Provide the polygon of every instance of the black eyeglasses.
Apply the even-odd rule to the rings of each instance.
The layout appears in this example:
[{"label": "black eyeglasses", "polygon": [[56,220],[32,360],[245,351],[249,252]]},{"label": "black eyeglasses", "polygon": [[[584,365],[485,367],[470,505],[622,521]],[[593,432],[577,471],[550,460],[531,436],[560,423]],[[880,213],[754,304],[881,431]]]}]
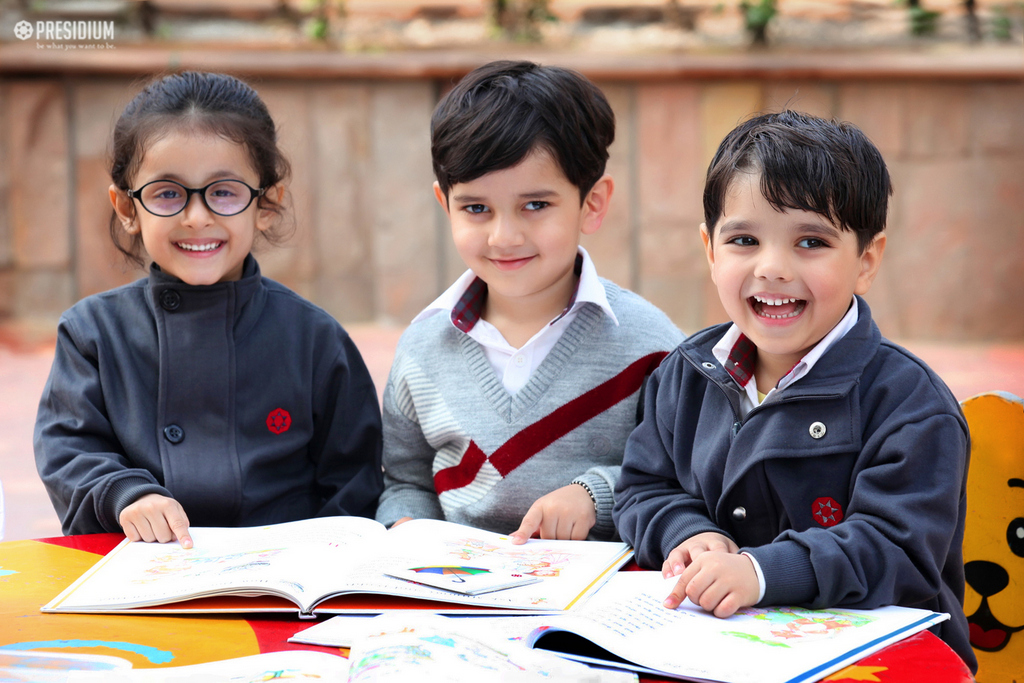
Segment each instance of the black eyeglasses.
[{"label": "black eyeglasses", "polygon": [[147,212],[160,217],[171,217],[184,210],[193,193],[200,195],[205,205],[212,213],[222,216],[233,216],[245,211],[254,199],[263,195],[266,188],[255,189],[238,180],[219,180],[200,188],[189,188],[175,181],[169,180],[155,180],[144,185],[136,190],[129,190],[127,194],[129,198],[137,199]]}]

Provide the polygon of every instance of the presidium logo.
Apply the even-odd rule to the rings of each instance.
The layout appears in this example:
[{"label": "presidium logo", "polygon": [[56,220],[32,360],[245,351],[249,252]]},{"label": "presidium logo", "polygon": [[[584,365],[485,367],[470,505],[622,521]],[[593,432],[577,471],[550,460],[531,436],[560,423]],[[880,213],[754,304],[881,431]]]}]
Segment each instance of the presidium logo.
[{"label": "presidium logo", "polygon": [[[114,47],[104,42],[114,39],[114,21],[56,20],[37,21],[33,23],[23,20],[14,25],[14,35],[19,39],[24,41],[34,37],[38,41],[104,41],[103,47]],[[100,47],[94,44],[81,47]],[[41,47],[42,43],[37,43],[37,47]]]}]

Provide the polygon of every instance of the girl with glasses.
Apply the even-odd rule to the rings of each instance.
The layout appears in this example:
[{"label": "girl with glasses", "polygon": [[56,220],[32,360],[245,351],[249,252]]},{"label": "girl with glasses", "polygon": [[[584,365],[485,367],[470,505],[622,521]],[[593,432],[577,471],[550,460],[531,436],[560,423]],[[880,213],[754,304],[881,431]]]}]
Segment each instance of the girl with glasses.
[{"label": "girl with glasses", "polygon": [[109,230],[116,247],[138,266],[151,260],[148,278],[82,300],[61,317],[54,363],[40,403],[34,441],[38,470],[67,534],[123,531],[132,540],[191,543],[188,526],[252,526],[326,515],[373,515],[382,486],[380,420],[375,388],[360,355],[348,335],[329,314],[262,274],[251,252],[255,242],[281,240],[288,164],[277,145],[275,124],[257,93],[238,79],[220,74],[185,72],[154,81],[128,104],[114,128],[109,197],[114,209]]}]

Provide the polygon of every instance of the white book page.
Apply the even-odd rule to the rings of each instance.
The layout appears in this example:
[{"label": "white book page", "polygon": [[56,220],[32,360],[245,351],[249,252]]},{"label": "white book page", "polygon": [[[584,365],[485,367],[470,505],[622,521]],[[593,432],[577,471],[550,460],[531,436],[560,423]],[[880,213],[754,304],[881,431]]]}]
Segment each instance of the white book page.
[{"label": "white book page", "polygon": [[[687,601],[674,611],[661,605],[677,579],[664,579],[659,572],[631,572],[618,573],[578,611],[549,621],[553,626],[579,634],[611,652],[644,667],[681,676],[741,683],[768,683],[795,680],[810,669],[818,672],[807,680],[815,680],[844,666],[850,652],[854,662],[892,641],[891,634],[913,624],[918,631],[949,617],[921,610],[891,606],[875,610],[832,609],[815,611],[789,607],[747,608],[726,619],[720,619]],[[534,632],[530,639],[531,645],[540,634]],[[859,650],[870,642],[875,646]]]},{"label": "white book page", "polygon": [[[357,589],[483,606],[558,611],[571,607],[579,597],[596,589],[633,554],[626,544],[594,541],[549,541],[533,539],[522,545],[514,545],[508,536],[437,520],[413,520],[393,528],[378,541],[374,554],[352,574],[346,576],[346,585]],[[461,596],[454,593],[384,576],[385,572],[404,565],[411,567],[442,566],[471,566],[516,576],[541,578],[540,582],[476,596]]]},{"label": "white book page", "polygon": [[[339,615],[299,631],[289,638],[289,642],[335,647],[348,647],[361,638],[382,633],[393,623],[407,621],[412,624],[424,616],[424,610],[392,610],[380,615]],[[518,616],[511,615],[498,617],[486,616],[447,616],[451,621],[450,629],[473,633],[487,633],[490,637],[524,644],[529,634],[535,629],[551,623],[553,616]]]},{"label": "white book page", "polygon": [[329,517],[258,527],[234,528],[193,527],[190,531],[195,546],[185,550],[177,543],[126,543],[119,546],[67,590],[50,603],[46,608],[129,607],[226,592],[266,592],[291,595],[302,604],[318,597],[324,583],[344,570],[343,565],[362,560],[364,553],[353,549],[367,545],[370,539],[384,534],[384,527],[375,521],[359,517]]},{"label": "white book page", "polygon": [[347,659],[328,653],[298,650],[267,653],[188,666],[122,670],[102,673],[84,672],[69,672],[68,683],[218,683],[264,681],[282,679],[337,681],[347,681],[349,666]]}]

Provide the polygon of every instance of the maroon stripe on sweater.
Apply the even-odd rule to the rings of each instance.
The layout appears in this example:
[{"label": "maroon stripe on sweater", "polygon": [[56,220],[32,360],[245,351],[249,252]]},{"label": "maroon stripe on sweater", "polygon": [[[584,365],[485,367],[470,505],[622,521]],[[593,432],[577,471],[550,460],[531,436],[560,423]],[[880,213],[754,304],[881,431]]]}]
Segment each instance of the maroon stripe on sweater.
[{"label": "maroon stripe on sweater", "polygon": [[552,443],[630,396],[640,388],[645,377],[651,373],[668,354],[665,352],[656,352],[640,358],[617,375],[566,404],[516,434],[487,458],[479,447],[472,440],[459,464],[438,471],[434,476],[435,489],[439,495],[448,490],[465,486],[473,481],[487,459],[503,477]]},{"label": "maroon stripe on sweater", "polygon": [[472,440],[458,465],[442,469],[434,475],[435,488],[438,493],[465,486],[472,482],[487,458],[483,452]]}]

